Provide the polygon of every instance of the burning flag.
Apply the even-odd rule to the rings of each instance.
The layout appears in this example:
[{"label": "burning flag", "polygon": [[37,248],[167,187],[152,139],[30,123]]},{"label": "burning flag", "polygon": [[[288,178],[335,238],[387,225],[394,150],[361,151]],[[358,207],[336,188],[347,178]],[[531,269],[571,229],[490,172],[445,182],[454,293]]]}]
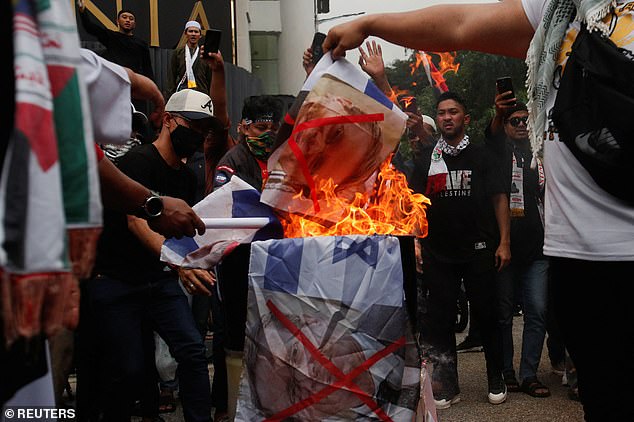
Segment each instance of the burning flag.
[{"label": "burning flag", "polygon": [[380,165],[396,148],[404,129],[407,116],[395,105],[358,69],[344,59],[334,62],[328,53],[320,61],[305,83],[301,93],[285,119],[285,124],[278,134],[279,142],[285,141],[271,156],[268,163],[269,177],[262,194],[262,201],[283,212],[304,214],[320,218],[322,211],[328,211],[332,207],[318,188],[324,183],[332,182],[336,196],[348,202],[352,201],[357,193],[367,193],[371,191]]},{"label": "burning flag", "polygon": [[[410,65],[412,76],[421,65],[422,65],[427,76],[430,86],[434,89],[436,96],[449,90],[445,79],[444,74],[450,71],[457,72],[461,64],[455,62],[456,52],[448,52],[434,53],[429,54],[423,51],[419,51],[415,53],[416,62]],[[438,67],[433,63],[431,54],[439,56],[439,62]]]},{"label": "burning flag", "polygon": [[[230,252],[240,243],[248,243],[254,241],[282,237],[282,230],[279,222],[270,207],[260,202],[260,193],[237,176],[233,176],[230,181],[210,194],[192,208],[204,221],[211,217],[210,224],[215,219],[224,218],[225,227],[208,228],[204,234],[178,239],[167,239],[164,243],[161,250],[161,260],[179,266],[190,268],[197,268],[210,269],[223,259],[221,258]],[[252,219],[256,217],[264,217],[266,223],[258,227],[239,227],[240,219],[246,217]],[[239,225],[231,224],[233,222]]]},{"label": "burning flag", "polygon": [[297,239],[271,240],[252,244],[249,280],[249,296],[245,351],[246,371],[242,378],[236,420],[246,421],[317,420],[354,420],[413,421],[418,403],[420,364],[404,304],[402,266],[398,239],[394,237],[370,236],[338,236]]}]

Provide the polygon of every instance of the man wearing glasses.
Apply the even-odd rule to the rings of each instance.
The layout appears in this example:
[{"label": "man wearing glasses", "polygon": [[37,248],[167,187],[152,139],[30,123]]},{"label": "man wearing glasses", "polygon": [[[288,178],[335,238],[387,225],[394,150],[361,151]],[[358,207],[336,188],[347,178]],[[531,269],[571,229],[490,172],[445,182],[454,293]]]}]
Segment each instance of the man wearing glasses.
[{"label": "man wearing glasses", "polygon": [[[504,379],[509,391],[521,391],[534,397],[550,397],[550,390],[538,380],[537,373],[546,332],[546,316],[548,272],[548,261],[543,252],[544,235],[543,216],[544,172],[540,157],[533,160],[527,128],[528,112],[526,105],[508,96],[508,91],[497,95],[495,101],[496,114],[485,133],[487,145],[494,150],[503,169],[504,177],[510,185],[511,233],[511,264],[497,274],[500,319],[503,347]],[[520,385],[517,380],[513,366],[513,343],[512,328],[515,303],[515,289],[519,289],[523,305],[524,324],[519,372]]]}]

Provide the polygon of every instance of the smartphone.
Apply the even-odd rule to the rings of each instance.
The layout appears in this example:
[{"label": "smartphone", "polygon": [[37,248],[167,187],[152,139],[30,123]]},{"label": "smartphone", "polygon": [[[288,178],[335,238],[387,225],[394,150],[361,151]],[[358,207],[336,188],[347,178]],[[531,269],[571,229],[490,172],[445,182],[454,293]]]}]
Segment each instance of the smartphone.
[{"label": "smartphone", "polygon": [[317,31],[314,35],[311,47],[313,56],[313,63],[317,63],[322,57],[324,53],[322,47],[322,45],[326,38],[326,34]]},{"label": "smartphone", "polygon": [[403,111],[407,112],[416,113],[417,115],[418,111],[417,102],[416,97],[412,96],[410,96],[400,97],[399,102]]},{"label": "smartphone", "polygon": [[222,31],[215,29],[208,29],[205,34],[205,41],[204,46],[205,54],[210,53],[217,53],[219,49],[219,46],[221,38]]},{"label": "smartphone", "polygon": [[510,98],[514,98],[515,96],[513,85],[511,77],[506,76],[497,79],[496,82],[497,93],[500,94],[506,92],[511,91],[511,94],[506,97]]}]

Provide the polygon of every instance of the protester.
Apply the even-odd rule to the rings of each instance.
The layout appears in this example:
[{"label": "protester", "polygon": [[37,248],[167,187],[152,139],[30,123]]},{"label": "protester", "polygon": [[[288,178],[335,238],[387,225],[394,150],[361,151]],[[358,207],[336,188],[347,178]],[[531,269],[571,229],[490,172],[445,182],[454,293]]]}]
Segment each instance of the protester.
[{"label": "protester", "polygon": [[[98,383],[100,390],[100,409],[106,419],[129,418],[136,389],[140,389],[140,382],[143,378],[145,348],[143,342],[149,327],[153,329],[165,340],[178,364],[179,389],[185,421],[210,420],[209,377],[202,339],[196,328],[187,300],[179,286],[177,276],[158,259],[164,238],[152,232],[144,222],[135,216],[106,212],[103,234],[100,238],[94,278],[86,284],[86,294],[90,309],[92,327],[83,327],[100,335],[94,340],[102,361],[102,369]],[[183,90],[173,95],[166,105],[162,128],[158,138],[154,143],[137,147],[121,158],[119,165],[122,171],[152,190],[177,196],[192,204],[194,200],[195,176],[180,160],[191,156],[203,143],[213,117],[211,100],[207,95],[191,90]],[[152,195],[135,214],[151,216],[157,212],[158,203]],[[188,283],[185,287],[188,292],[199,290],[206,291],[205,287]]]},{"label": "protester", "polygon": [[488,150],[470,142],[464,130],[470,119],[463,100],[454,93],[446,92],[439,97],[437,104],[437,123],[442,136],[436,145],[424,148],[416,159],[410,185],[417,192],[425,194],[433,202],[427,213],[429,224],[428,236],[422,240],[422,282],[426,295],[427,310],[421,322],[421,338],[424,352],[433,362],[432,384],[437,408],[444,409],[460,401],[455,336],[456,304],[461,282],[463,282],[473,311],[471,316],[479,322],[482,334],[487,372],[489,403],[499,404],[505,401],[507,392],[502,377],[502,349],[495,310],[496,306],[495,272],[505,267],[510,260],[509,231],[508,187],[504,185]]},{"label": "protester", "polygon": [[168,71],[167,90],[167,96],[171,96],[174,92],[185,88],[194,89],[205,94],[209,94],[212,73],[210,68],[201,57],[200,52],[199,42],[201,38],[201,26],[199,22],[195,21],[188,21],[185,25],[184,33],[186,38],[186,44],[174,50],[170,62]]},{"label": "protester", "polygon": [[[25,26],[2,25],[9,33],[8,48],[1,51],[9,68],[34,69],[46,72],[44,65],[53,62],[74,73],[81,66],[80,78],[71,78],[71,82],[86,86],[87,97],[78,95],[55,104],[49,119],[55,114],[57,124],[70,117],[74,125],[58,124],[52,140],[46,136],[35,136],[33,146],[37,149],[52,141],[61,147],[68,146],[68,141],[88,140],[89,149],[96,152],[98,177],[93,179],[101,184],[100,189],[104,205],[124,212],[135,212],[150,194],[149,190],[121,173],[86,136],[90,127],[97,142],[120,142],[128,137],[130,132],[130,97],[153,101],[156,113],[162,112],[164,101],[157,87],[150,79],[102,59],[88,50],[79,50],[79,41],[73,26],[69,32],[66,25],[73,14],[69,4],[57,2],[34,8],[32,2],[22,1],[1,14],[10,21],[20,7],[20,19],[31,21],[48,37],[63,40],[65,56],[60,56],[59,43],[42,43],[44,50],[32,50],[33,45],[24,43],[24,37],[33,37]],[[48,240],[40,234],[64,230],[64,223],[53,219],[39,218],[40,222],[46,225],[46,230],[38,229],[38,219],[28,217],[42,215],[42,209],[63,213],[60,204],[52,200],[42,201],[40,196],[27,213],[18,210],[22,203],[13,197],[2,204],[4,212],[20,220],[18,239],[23,246],[2,254],[2,270],[19,271],[23,282],[12,286],[7,275],[3,280],[3,330],[0,334],[0,360],[3,376],[0,399],[3,403],[24,385],[29,384],[17,395],[34,400],[23,404],[46,404],[47,392],[33,389],[46,385],[45,335],[54,336],[63,324],[72,329],[77,323],[79,297],[76,279],[69,283],[61,283],[69,275],[81,279],[90,274],[95,247],[88,242],[67,242],[59,261],[65,266],[56,267],[55,273],[43,274],[40,268],[32,268],[28,262],[22,262],[24,252],[33,253],[34,243],[25,242],[25,233],[38,232],[37,244],[54,255],[57,248],[55,242],[64,243],[65,235],[53,236]],[[9,93],[1,99],[9,113],[3,115],[3,132],[2,145],[25,145],[20,121],[29,121],[28,129],[50,124],[45,116],[24,118],[20,113],[32,111],[24,105],[32,104],[23,92],[37,92],[38,98],[51,98],[50,85],[35,85],[23,79],[9,79],[6,84]],[[163,196],[163,213],[148,222],[153,229],[167,236],[193,235],[197,229],[204,233],[204,224],[183,200]],[[30,184],[10,173],[3,173],[2,189],[28,188]],[[29,321],[29,334],[21,331],[18,339],[8,338],[4,334],[12,334],[13,324],[18,321]],[[2,165],[12,167],[22,159],[18,155],[33,153],[27,149],[16,155],[12,146]],[[88,178],[92,155],[87,154],[88,164],[73,182]],[[54,192],[58,187],[54,179],[41,186],[48,192]],[[64,366],[53,374],[59,380],[65,381]],[[3,248],[12,236],[1,230]],[[25,192],[24,198],[29,201],[38,194]],[[37,259],[40,265],[48,265],[40,254]],[[75,126],[83,120],[84,131]],[[93,199],[86,195],[80,205]],[[26,282],[33,277],[37,277],[38,283]],[[64,27],[64,38],[59,35],[59,29]],[[44,110],[47,102],[37,101]],[[53,360],[59,357],[52,348]],[[73,155],[81,150],[73,147]],[[83,116],[75,119],[80,110]],[[55,48],[53,56],[48,49]],[[89,107],[84,108],[84,99]]]},{"label": "protester", "polygon": [[[228,151],[217,165],[213,182],[215,190],[229,181],[234,174],[261,192],[264,182],[268,176],[266,162],[275,141],[275,134],[279,127],[282,116],[282,103],[272,96],[256,96],[245,99],[242,111],[242,119],[238,127],[239,143]],[[242,353],[244,346],[244,332],[246,317],[248,266],[250,251],[249,245],[244,244],[236,247],[223,261],[218,267],[219,288],[224,311],[226,363],[228,386],[228,406],[227,410],[229,418],[235,417],[239,381],[242,368]]]},{"label": "protester", "polygon": [[125,9],[120,10],[117,14],[117,21],[118,31],[111,31],[93,21],[89,14],[85,12],[86,6],[83,0],[77,0],[78,7],[82,24],[85,30],[96,37],[106,48],[103,57],[112,62],[128,68],[135,72],[154,80],[154,73],[151,64],[148,43],[134,35],[134,31],[136,27],[136,16],[131,10]]},{"label": "protester", "polygon": [[[532,156],[527,131],[528,111],[524,103],[508,97],[509,91],[495,96],[495,115],[485,132],[487,144],[495,151],[499,164],[503,168],[505,181],[510,185],[511,236],[511,253],[513,258],[509,266],[498,273],[498,295],[504,358],[504,378],[509,391],[522,391],[534,397],[550,397],[550,390],[538,380],[537,373],[546,332],[546,314],[548,298],[548,262],[543,253],[543,192],[545,184],[542,161],[538,158],[535,168],[530,167]],[[512,330],[515,307],[516,288],[520,290],[523,306],[524,323],[519,376],[521,384],[517,381],[513,367],[513,337]]]},{"label": "protester", "polygon": [[[622,340],[632,336],[632,318],[627,311],[634,286],[624,274],[632,273],[634,266],[634,207],[601,188],[560,139],[548,117],[557,95],[558,80],[581,22],[609,37],[629,55],[632,50],[631,39],[631,29],[626,26],[632,11],[621,1],[580,1],[510,0],[502,2],[483,4],[441,5],[410,12],[366,16],[332,28],[324,44],[325,50],[331,50],[335,58],[343,56],[346,50],[358,47],[367,36],[378,36],[390,42],[425,51],[440,51],[468,49],[523,58],[528,56],[529,127],[533,153],[538,156],[543,146],[545,176],[548,181],[545,197],[545,231],[544,254],[551,257],[550,268],[553,273],[557,312],[567,347],[578,371],[579,392],[587,420],[634,420],[634,410],[628,403],[634,389],[629,380],[634,377],[629,343]],[[611,366],[620,370],[610,372],[597,363],[596,348],[588,347],[588,334],[610,357]],[[592,101],[596,109],[610,106]],[[601,287],[597,288],[596,280],[603,280]]]}]

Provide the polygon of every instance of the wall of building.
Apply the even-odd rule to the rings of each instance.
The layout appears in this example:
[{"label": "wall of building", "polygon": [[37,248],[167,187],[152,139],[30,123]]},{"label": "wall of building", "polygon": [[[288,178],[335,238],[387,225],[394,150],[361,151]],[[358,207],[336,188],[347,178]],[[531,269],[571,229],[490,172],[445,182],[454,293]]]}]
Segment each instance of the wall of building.
[{"label": "wall of building", "polygon": [[314,0],[280,0],[280,8],[281,20],[283,29],[279,38],[279,47],[280,55],[279,62],[280,94],[297,95],[306,77],[302,64],[302,57],[304,50],[310,46],[314,33],[315,23]]}]

